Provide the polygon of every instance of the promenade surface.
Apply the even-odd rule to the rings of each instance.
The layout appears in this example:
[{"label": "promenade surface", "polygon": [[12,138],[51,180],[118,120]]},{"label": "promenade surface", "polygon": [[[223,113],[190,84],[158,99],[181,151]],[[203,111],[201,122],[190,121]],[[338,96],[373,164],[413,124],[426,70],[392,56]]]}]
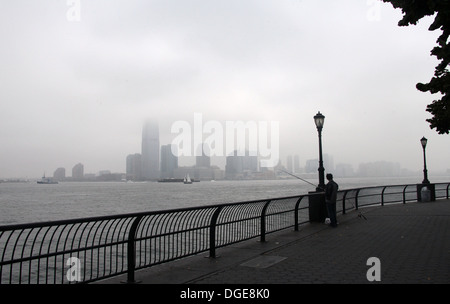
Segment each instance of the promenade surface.
[{"label": "promenade surface", "polygon": [[[338,216],[339,226],[335,229],[321,223],[313,223],[300,227],[300,231],[287,230],[268,235],[264,244],[255,239],[216,250],[219,257],[212,259],[206,253],[156,266],[136,272],[136,278],[142,284],[271,284],[348,283],[388,284],[397,283],[450,283],[450,200],[439,200],[434,202],[421,203],[417,202],[364,208]],[[125,275],[97,282],[97,284],[108,284],[126,281]],[[367,275],[368,271],[373,277],[378,274],[380,281],[368,282]],[[379,264],[367,263],[370,257],[378,258]],[[358,216],[360,211],[366,219]],[[380,272],[376,272],[378,264]]]}]

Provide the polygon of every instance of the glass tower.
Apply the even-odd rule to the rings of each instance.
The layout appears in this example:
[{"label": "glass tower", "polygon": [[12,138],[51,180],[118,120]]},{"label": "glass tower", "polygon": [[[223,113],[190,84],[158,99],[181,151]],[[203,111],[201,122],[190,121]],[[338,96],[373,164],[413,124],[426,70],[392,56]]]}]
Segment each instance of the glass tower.
[{"label": "glass tower", "polygon": [[160,161],[160,151],[159,134],[159,130],[158,123],[154,121],[147,121],[144,125],[142,135],[142,152],[141,157],[142,163],[142,175],[143,179],[150,180],[155,180],[159,179],[160,175],[159,165]]}]

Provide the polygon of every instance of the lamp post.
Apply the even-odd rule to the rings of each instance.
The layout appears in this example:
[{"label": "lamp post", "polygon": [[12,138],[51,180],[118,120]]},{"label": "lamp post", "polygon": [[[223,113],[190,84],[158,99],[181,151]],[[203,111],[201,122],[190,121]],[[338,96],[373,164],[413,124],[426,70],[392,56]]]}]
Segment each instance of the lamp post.
[{"label": "lamp post", "polygon": [[320,113],[320,111],[314,116],[314,120],[318,131],[319,143],[319,169],[318,167],[319,175],[319,184],[317,188],[316,187],[316,191],[324,191],[325,187],[324,171],[325,171],[324,167],[323,167],[322,146],[322,135],[321,135],[324,122],[325,116]]},{"label": "lamp post", "polygon": [[424,175],[424,181],[423,179],[422,184],[430,184],[430,183],[427,176],[426,158],[426,155],[425,151],[427,143],[427,139],[424,137],[423,136],[421,140],[421,144],[423,149],[424,169],[423,171]]}]

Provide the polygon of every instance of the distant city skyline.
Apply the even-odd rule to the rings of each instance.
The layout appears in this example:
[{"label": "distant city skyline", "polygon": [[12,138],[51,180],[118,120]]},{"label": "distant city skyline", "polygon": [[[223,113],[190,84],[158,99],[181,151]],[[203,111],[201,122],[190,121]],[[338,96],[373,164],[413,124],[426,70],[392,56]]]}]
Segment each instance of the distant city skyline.
[{"label": "distant city skyline", "polygon": [[[125,161],[125,170],[111,173],[108,169],[98,171],[98,174],[84,173],[84,164],[78,163],[72,167],[72,177],[66,176],[65,167],[58,167],[53,174],[53,179],[61,181],[66,180],[76,181],[89,180],[154,180],[173,178],[182,178],[188,173],[199,180],[206,179],[236,179],[249,178],[260,179],[275,178],[279,173],[280,168],[296,174],[316,174],[318,167],[318,158],[303,160],[303,166],[298,154],[288,155],[284,161],[280,159],[278,166],[263,170],[258,165],[258,157],[249,155],[248,150],[244,156],[238,156],[236,151],[225,157],[225,165],[221,168],[211,162],[211,158],[204,153],[210,148],[204,143],[198,146],[194,164],[181,166],[178,161],[184,157],[178,157],[172,153],[175,148],[172,144],[160,144],[159,125],[157,121],[148,120],[143,124],[141,138],[141,151],[127,155]],[[350,177],[359,176],[363,177],[374,176],[398,176],[411,175],[419,172],[421,170],[413,171],[402,168],[399,162],[378,161],[361,163],[355,167],[351,164],[338,162],[335,166],[334,157],[324,152],[323,158],[325,170],[340,177]],[[144,165],[143,156],[148,160]],[[448,170],[443,172],[450,173]]]},{"label": "distant city skyline", "polygon": [[[203,143],[196,148],[196,157],[177,157],[172,153],[176,146],[170,144],[161,144],[160,137],[168,138],[166,134],[160,134],[159,124],[157,120],[146,119],[143,124],[140,143],[141,151],[126,155],[123,170],[112,170],[105,168],[94,173],[88,169],[86,174],[83,162],[78,162],[71,168],[72,176],[67,176],[65,167],[57,167],[53,172],[53,180],[68,180],[74,181],[89,180],[122,180],[126,179],[135,180],[157,180],[167,178],[182,178],[188,173],[200,180],[200,176],[205,179],[222,179],[251,178],[250,172],[267,172],[263,174],[254,175],[253,178],[275,178],[279,173],[277,168],[281,167],[293,173],[302,174],[316,174],[318,167],[318,158],[301,158],[299,154],[290,154],[279,160],[279,165],[262,171],[258,164],[258,156],[250,157],[247,150],[246,155],[238,157],[235,151],[226,156],[220,157],[211,157],[206,155],[209,148],[207,144]],[[421,172],[421,168],[414,170],[403,168],[400,163],[383,160],[363,162],[355,165],[350,163],[334,162],[334,156],[324,153],[324,166],[326,171],[341,177],[351,177],[358,176],[362,177],[375,176],[401,176],[417,174]],[[444,169],[436,174],[450,174],[450,169],[443,168]],[[50,171],[44,169],[44,173],[48,178]],[[273,170],[273,174],[266,173]],[[5,178],[18,178],[16,177],[1,177]],[[39,178],[37,175],[30,178]],[[202,174],[199,168],[203,168]]]}]

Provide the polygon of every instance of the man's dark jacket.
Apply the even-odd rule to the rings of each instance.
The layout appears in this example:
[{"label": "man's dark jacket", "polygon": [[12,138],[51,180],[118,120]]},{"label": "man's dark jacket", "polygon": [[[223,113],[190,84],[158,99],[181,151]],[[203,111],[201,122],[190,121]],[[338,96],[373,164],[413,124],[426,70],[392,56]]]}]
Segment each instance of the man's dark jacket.
[{"label": "man's dark jacket", "polygon": [[326,186],[326,190],[325,195],[326,203],[331,204],[336,204],[338,187],[338,184],[332,180],[328,182]]}]

